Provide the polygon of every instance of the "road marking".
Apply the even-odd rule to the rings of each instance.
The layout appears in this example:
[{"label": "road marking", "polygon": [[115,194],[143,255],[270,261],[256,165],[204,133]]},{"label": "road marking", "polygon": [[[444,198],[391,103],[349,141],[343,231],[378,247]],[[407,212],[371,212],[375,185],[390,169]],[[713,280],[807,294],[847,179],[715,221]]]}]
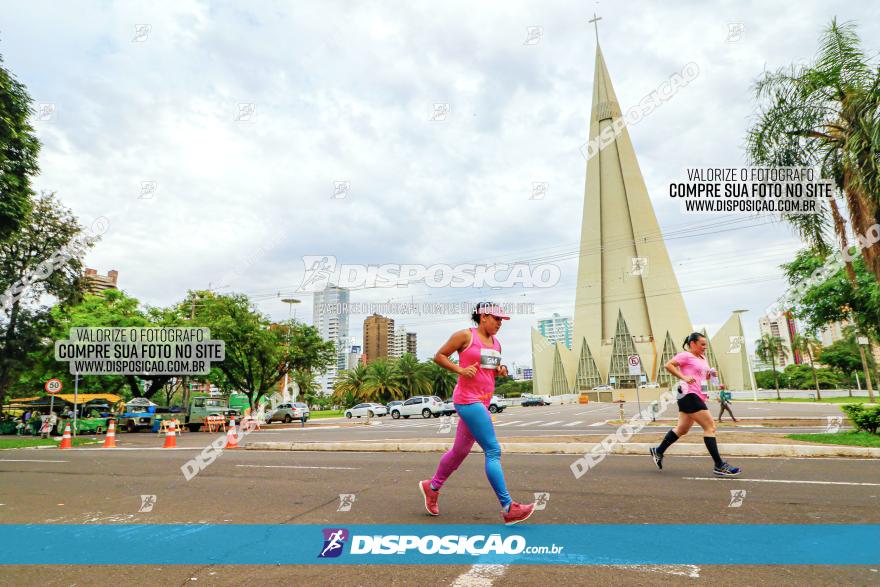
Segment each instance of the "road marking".
[{"label": "road marking", "polygon": [[497,424],[496,423],[496,427],[506,426],[521,422],[523,422],[519,420],[515,420],[513,421],[505,422]]},{"label": "road marking", "polygon": [[0,462],[35,462],[39,463],[43,462],[50,463],[65,463],[70,461],[62,460],[47,460],[25,459],[0,459]]},{"label": "road marking", "polygon": [[579,424],[583,422],[581,421],[575,421],[564,425],[567,427],[574,426]]},{"label": "road marking", "polygon": [[507,565],[490,564],[475,564],[465,573],[461,575],[452,583],[452,587],[491,587],[496,579],[500,579],[505,573],[507,569]]},{"label": "road marking", "polygon": [[525,423],[519,425],[518,427],[520,427],[532,425],[537,425],[543,422],[544,421],[539,420],[538,421],[528,422],[523,422]]},{"label": "road marking", "polygon": [[589,426],[592,427],[600,426],[605,425],[605,421],[601,421],[603,422],[598,422],[590,424]]},{"label": "road marking", "polygon": [[[822,481],[800,480],[782,480],[760,479],[741,479],[732,477],[731,480],[747,482],[789,483],[792,484],[808,484],[831,485],[864,486],[880,486],[880,483],[852,482]],[[726,480],[726,478],[712,478],[690,477],[683,477],[683,479],[692,480],[708,480],[715,481]]]},{"label": "road marking", "polygon": [[544,426],[544,427],[559,424],[563,422],[564,421],[550,421],[552,422],[548,422],[541,425]]},{"label": "road marking", "polygon": [[346,467],[313,466],[283,465],[267,465],[245,464],[237,464],[236,467],[265,468],[280,468],[303,469],[341,470],[360,470],[360,468]]}]

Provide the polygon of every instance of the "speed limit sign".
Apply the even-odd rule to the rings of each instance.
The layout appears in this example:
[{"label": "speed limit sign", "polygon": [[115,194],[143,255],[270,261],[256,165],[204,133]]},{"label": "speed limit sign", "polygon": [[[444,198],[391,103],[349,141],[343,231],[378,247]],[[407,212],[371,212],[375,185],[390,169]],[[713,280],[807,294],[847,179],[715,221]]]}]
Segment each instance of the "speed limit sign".
[{"label": "speed limit sign", "polygon": [[44,387],[45,391],[50,394],[53,395],[61,391],[63,386],[61,380],[56,378],[52,378],[45,382]]},{"label": "speed limit sign", "polygon": [[641,374],[641,367],[640,358],[637,354],[628,356],[629,375],[637,375]]}]

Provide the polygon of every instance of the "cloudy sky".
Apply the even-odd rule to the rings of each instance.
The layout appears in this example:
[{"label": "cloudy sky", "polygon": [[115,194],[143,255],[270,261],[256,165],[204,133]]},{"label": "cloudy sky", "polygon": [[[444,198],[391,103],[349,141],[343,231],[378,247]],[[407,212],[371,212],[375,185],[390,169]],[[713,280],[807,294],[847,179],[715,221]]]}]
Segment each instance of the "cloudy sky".
[{"label": "cloudy sky", "polygon": [[[245,292],[275,319],[288,316],[282,297],[295,296],[304,274],[303,255],[335,256],[339,264],[486,263],[554,257],[562,276],[555,288],[488,290],[411,287],[353,291],[351,301],[474,302],[485,298],[535,304],[535,314],[516,316],[501,332],[506,356],[522,365],[530,361],[528,329],[541,316],[572,313],[585,167],[579,147],[586,142],[596,40],[589,18],[598,11],[600,40],[622,109],[632,106],[689,61],[700,65],[699,77],[629,131],[693,322],[714,332],[734,309],[750,309],[744,320],[749,342],[758,337],[757,317],[785,288],[778,265],[791,259],[799,243],[786,226],[754,220],[701,230],[716,217],[684,216],[665,194],[687,167],[741,166],[745,132],[755,107],[750,87],[761,71],[809,59],[831,17],[857,21],[869,54],[877,55],[880,19],[871,3],[787,2],[636,2],[489,2],[402,3],[282,2],[213,3],[179,0],[171,2],[4,2],[0,49],[6,66],[27,86],[40,112],[34,124],[43,144],[37,188],[56,192],[88,228],[100,216],[110,221],[105,235],[86,260],[101,273],[117,268],[122,289],[151,305],[171,305],[191,289]],[[419,334],[419,356],[427,358],[453,330],[468,325],[463,316],[391,316]],[[301,294],[296,317],[312,321],[312,295]],[[350,332],[360,343],[363,315],[353,315]],[[531,198],[535,181],[550,187],[544,199]],[[343,197],[334,197],[337,181],[349,186]],[[435,104],[449,104],[445,117],[435,115]],[[540,27],[539,39],[527,41],[530,27]]]}]

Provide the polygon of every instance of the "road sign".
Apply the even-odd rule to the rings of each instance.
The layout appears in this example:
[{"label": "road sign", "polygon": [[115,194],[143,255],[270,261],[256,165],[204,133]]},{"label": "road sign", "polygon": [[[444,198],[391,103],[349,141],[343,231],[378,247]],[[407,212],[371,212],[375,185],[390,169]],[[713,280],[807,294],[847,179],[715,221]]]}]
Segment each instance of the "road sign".
[{"label": "road sign", "polygon": [[860,336],[857,339],[857,343],[860,345],[868,345],[869,341],[868,337]]},{"label": "road sign", "polygon": [[56,394],[61,391],[63,386],[62,381],[56,378],[53,378],[46,381],[44,385],[45,391],[51,395]]},{"label": "road sign", "polygon": [[637,355],[629,355],[628,358],[629,375],[640,375],[642,370],[641,369],[640,357]]}]

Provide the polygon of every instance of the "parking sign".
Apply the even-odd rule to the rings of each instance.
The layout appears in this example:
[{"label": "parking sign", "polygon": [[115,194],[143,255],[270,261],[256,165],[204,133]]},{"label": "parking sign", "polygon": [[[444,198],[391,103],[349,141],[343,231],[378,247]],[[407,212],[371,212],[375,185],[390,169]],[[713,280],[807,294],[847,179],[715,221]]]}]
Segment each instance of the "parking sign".
[{"label": "parking sign", "polygon": [[629,375],[641,375],[641,370],[640,357],[637,355],[629,355],[628,358]]},{"label": "parking sign", "polygon": [[56,378],[53,378],[46,381],[44,385],[45,391],[51,395],[56,394],[61,391],[63,386],[62,381]]}]

